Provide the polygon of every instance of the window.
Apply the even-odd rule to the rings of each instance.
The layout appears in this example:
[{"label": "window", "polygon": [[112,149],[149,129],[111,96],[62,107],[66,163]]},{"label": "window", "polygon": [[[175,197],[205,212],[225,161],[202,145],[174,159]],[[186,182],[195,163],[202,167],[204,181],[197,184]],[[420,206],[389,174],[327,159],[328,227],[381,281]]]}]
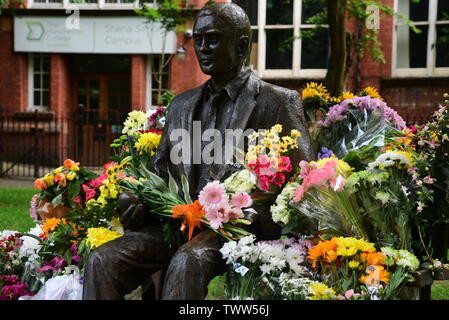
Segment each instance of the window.
[{"label": "window", "polygon": [[40,110],[42,111],[49,110],[50,106],[50,58],[49,54],[39,53],[29,53],[29,108],[32,110]]},{"label": "window", "polygon": [[299,77],[310,77],[317,78],[324,77],[328,64],[330,42],[327,28],[317,31],[312,37],[300,38],[301,31],[310,30],[317,25],[307,23],[307,19],[324,9],[319,5],[322,1],[307,0],[233,0],[232,2],[242,7],[247,13],[250,19],[252,31],[252,49],[250,57],[250,64],[259,76],[266,78]]},{"label": "window", "polygon": [[411,0],[396,0],[395,5],[396,11],[409,17],[421,32],[417,34],[400,20],[396,20],[395,25],[395,40],[393,48],[393,76],[439,76],[449,74],[449,1],[445,0],[422,0],[416,3]]},{"label": "window", "polygon": [[162,72],[160,71],[161,55],[147,55],[147,90],[150,94],[147,95],[147,102],[148,106],[153,107],[162,106],[163,97],[164,93],[168,90],[169,79],[169,75],[168,64],[169,55],[165,55],[165,60]]}]

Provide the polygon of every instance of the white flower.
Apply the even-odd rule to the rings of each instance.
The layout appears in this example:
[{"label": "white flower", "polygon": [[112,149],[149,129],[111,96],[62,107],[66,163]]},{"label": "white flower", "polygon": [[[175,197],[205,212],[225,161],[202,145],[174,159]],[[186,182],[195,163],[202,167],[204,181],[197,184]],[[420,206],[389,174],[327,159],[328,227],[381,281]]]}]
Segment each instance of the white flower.
[{"label": "white flower", "polygon": [[256,185],[256,176],[249,170],[244,169],[233,174],[228,178],[224,182],[225,189],[229,192],[235,193],[236,192],[243,192],[250,193]]},{"label": "white flower", "polygon": [[418,269],[420,263],[419,262],[415,255],[406,250],[400,250],[398,251],[399,255],[399,259],[396,262],[396,264],[407,268],[413,271],[417,269]]}]

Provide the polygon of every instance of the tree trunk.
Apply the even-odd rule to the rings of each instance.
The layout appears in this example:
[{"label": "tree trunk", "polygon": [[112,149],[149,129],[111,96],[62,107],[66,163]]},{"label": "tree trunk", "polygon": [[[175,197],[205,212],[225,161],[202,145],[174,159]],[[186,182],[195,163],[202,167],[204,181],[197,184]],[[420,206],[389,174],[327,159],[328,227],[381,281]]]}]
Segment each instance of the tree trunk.
[{"label": "tree trunk", "polygon": [[329,92],[335,96],[339,96],[343,91],[348,72],[347,63],[347,58],[349,51],[347,47],[347,38],[345,20],[345,12],[347,0],[328,0],[327,3],[329,27],[331,42],[330,62],[324,82]]}]

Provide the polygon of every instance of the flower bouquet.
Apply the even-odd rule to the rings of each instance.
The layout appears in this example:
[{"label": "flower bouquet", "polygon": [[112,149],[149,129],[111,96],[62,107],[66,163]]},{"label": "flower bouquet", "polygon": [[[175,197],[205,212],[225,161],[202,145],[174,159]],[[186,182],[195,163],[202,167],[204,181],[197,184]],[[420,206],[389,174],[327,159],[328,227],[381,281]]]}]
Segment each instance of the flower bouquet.
[{"label": "flower bouquet", "polygon": [[292,300],[307,299],[310,294],[309,284],[311,283],[310,274],[305,265],[307,250],[314,245],[311,241],[303,239],[288,238],[280,240],[255,242],[255,237],[249,236],[236,241],[228,241],[220,250],[230,269],[221,279],[225,281],[224,293],[226,299],[288,299]]},{"label": "flower bouquet", "polygon": [[131,162],[133,166],[138,167],[142,164],[148,167],[150,163],[151,158],[155,153],[161,139],[162,131],[158,119],[162,117],[166,112],[166,108],[160,108],[150,115],[149,115],[141,111],[133,111],[129,113],[127,118],[124,123],[124,127],[122,131],[123,135],[114,140],[110,147],[116,151],[112,159],[115,163]]},{"label": "flower bouquet", "polygon": [[319,132],[319,138],[320,145],[333,151],[336,156],[347,161],[352,165],[356,165],[358,161],[363,164],[373,159],[368,157],[373,153],[372,151],[384,146],[386,137],[389,132],[396,129],[405,129],[405,122],[394,110],[388,107],[386,103],[379,99],[368,96],[363,96],[345,100],[329,109],[329,111],[324,119],[318,122]]},{"label": "flower bouquet", "polygon": [[396,250],[390,247],[383,247],[378,252],[373,244],[363,240],[349,237],[335,237],[329,240],[322,241],[308,250],[308,257],[312,264],[311,268],[316,273],[316,278],[319,282],[312,285],[314,293],[313,299],[335,299],[339,300],[350,299],[359,299],[386,300],[398,298],[402,287],[407,283],[414,280],[412,274],[419,266],[419,260],[407,250]]},{"label": "flower bouquet", "polygon": [[[218,181],[208,183],[199,194],[199,198],[194,201],[190,198],[189,187],[186,177],[182,175],[182,190],[183,196],[181,198],[177,183],[170,174],[168,183],[142,166],[139,170],[142,177],[138,180],[133,178],[123,179],[120,185],[125,189],[133,192],[138,195],[140,199],[145,206],[148,213],[161,216],[164,220],[165,239],[170,243],[178,246],[186,241],[190,241],[196,228],[200,229],[204,226],[228,239],[235,239],[250,234],[237,226],[235,224],[249,224],[250,222],[244,219],[244,211],[251,211],[252,199],[246,192],[237,192],[233,194],[228,194],[223,184]],[[185,234],[187,231],[187,239]]]},{"label": "flower bouquet", "polygon": [[34,202],[38,202],[36,210],[43,220],[49,217],[61,217],[65,215],[67,211],[76,207],[83,207],[84,201],[86,194],[85,189],[80,187],[85,183],[98,177],[98,175],[79,166],[79,162],[76,162],[70,159],[65,159],[64,165],[47,174],[43,177],[35,180],[34,187],[40,191],[39,196]]}]

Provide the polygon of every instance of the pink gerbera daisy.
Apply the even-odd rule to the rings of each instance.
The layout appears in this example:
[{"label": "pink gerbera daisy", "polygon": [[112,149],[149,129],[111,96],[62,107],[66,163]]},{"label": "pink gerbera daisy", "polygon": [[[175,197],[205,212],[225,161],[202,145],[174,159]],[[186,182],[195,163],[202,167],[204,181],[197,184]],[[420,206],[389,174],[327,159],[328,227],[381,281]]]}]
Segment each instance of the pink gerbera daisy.
[{"label": "pink gerbera daisy", "polygon": [[234,194],[231,200],[231,205],[232,205],[239,209],[249,207],[252,205],[252,200],[250,196],[245,192],[238,192]]},{"label": "pink gerbera daisy", "polygon": [[209,183],[200,191],[199,195],[199,199],[200,203],[206,210],[210,210],[217,209],[227,203],[229,199],[226,194],[224,185],[218,181],[214,181]]},{"label": "pink gerbera daisy", "polygon": [[230,209],[229,204],[225,203],[223,205],[217,208],[206,210],[206,214],[205,217],[209,220],[211,228],[217,229],[221,227],[223,223],[225,223],[229,222],[231,210]]}]

